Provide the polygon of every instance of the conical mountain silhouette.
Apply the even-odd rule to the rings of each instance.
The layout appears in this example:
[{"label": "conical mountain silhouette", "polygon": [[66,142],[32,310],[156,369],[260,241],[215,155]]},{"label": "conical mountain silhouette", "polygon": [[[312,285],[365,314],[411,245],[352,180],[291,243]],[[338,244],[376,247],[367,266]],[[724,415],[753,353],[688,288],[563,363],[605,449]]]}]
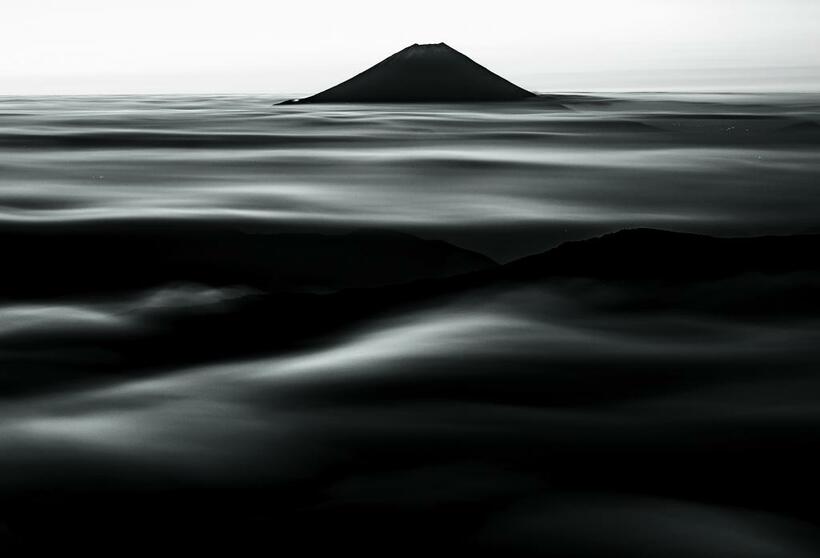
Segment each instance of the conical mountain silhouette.
[{"label": "conical mountain silhouette", "polygon": [[444,43],[437,44],[411,45],[361,73],[342,83],[310,97],[286,101],[280,104],[326,103],[415,102],[469,102],[518,100],[535,96],[482,66]]}]

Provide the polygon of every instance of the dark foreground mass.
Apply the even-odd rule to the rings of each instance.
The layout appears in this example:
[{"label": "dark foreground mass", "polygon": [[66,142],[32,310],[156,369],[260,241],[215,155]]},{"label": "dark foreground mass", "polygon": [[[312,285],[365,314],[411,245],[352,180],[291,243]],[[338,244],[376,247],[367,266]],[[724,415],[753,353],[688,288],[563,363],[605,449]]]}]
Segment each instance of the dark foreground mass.
[{"label": "dark foreground mass", "polygon": [[565,98],[562,103],[499,108],[329,108],[309,114],[250,100],[106,99],[101,110],[87,100],[63,100],[63,113],[42,99],[7,99],[0,127],[0,239],[4,263],[0,289],[0,551],[13,554],[165,552],[192,553],[391,556],[812,557],[820,553],[816,448],[820,439],[820,252],[816,104],[807,100],[610,100]]},{"label": "dark foreground mass", "polygon": [[[3,376],[5,393],[52,392],[5,405],[1,443],[4,542],[16,550],[76,547],[105,551],[127,543],[146,550],[160,544],[182,549],[250,550],[273,539],[280,552],[310,553],[345,548],[372,555],[436,552],[633,556],[638,552],[669,556],[811,556],[816,547],[816,467],[820,297],[820,236],[722,239],[643,229],[570,244],[502,266],[478,259],[480,269],[448,277],[453,270],[437,263],[425,267],[429,278],[409,283],[322,293],[271,291],[204,293],[195,289],[155,294],[156,305],[96,300],[86,311],[99,313],[85,325],[22,316],[18,331],[5,331],[5,369],[29,373]],[[398,255],[412,245],[403,236],[386,235]],[[338,246],[339,238],[327,237],[309,242]],[[447,247],[425,243],[431,253]]]}]

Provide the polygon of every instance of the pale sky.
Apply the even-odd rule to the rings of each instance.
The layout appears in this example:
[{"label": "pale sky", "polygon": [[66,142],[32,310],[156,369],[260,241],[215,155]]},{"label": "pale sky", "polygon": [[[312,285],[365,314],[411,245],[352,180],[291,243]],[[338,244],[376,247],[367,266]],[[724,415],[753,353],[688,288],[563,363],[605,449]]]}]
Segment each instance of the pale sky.
[{"label": "pale sky", "polygon": [[3,0],[0,18],[0,94],[173,93],[255,93],[292,95],[317,92],[353,75],[409,44],[443,41],[518,84],[534,90],[750,90],[820,91],[820,0],[499,0],[491,2],[343,0],[332,2],[294,0],[290,2],[251,0]]}]

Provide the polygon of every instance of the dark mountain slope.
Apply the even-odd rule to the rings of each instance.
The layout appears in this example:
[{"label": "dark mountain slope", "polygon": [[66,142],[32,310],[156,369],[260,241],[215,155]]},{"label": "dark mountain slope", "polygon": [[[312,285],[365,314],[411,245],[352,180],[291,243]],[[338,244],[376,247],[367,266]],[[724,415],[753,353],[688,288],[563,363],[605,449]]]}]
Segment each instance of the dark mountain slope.
[{"label": "dark mountain slope", "polygon": [[536,96],[534,94],[517,86],[487,69],[444,43],[423,45],[415,44],[396,53],[367,70],[336,86],[307,98],[286,101],[282,104],[332,103],[413,102],[473,102],[518,100]]},{"label": "dark mountain slope", "polygon": [[820,251],[820,235],[806,235],[724,238],[643,228],[625,230],[582,241],[567,242],[551,250],[515,261],[498,270],[498,274],[505,277],[537,278],[547,276],[571,276],[600,278],[643,279],[659,278],[676,281],[683,281],[700,278],[715,278],[749,272],[780,273],[811,270],[820,270],[820,260],[814,256]]}]

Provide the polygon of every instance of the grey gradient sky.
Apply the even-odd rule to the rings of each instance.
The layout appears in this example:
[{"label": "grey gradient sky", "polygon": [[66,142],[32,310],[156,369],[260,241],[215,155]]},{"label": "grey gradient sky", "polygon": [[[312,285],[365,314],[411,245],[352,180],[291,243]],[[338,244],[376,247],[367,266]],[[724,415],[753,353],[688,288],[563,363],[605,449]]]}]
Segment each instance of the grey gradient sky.
[{"label": "grey gradient sky", "polygon": [[751,90],[820,91],[820,0],[625,0],[461,2],[434,0],[391,2],[372,0],[321,1],[203,0],[3,0],[0,21],[0,94],[153,93],[228,93],[303,94],[331,86],[409,44],[444,41],[520,85],[537,90]]}]

